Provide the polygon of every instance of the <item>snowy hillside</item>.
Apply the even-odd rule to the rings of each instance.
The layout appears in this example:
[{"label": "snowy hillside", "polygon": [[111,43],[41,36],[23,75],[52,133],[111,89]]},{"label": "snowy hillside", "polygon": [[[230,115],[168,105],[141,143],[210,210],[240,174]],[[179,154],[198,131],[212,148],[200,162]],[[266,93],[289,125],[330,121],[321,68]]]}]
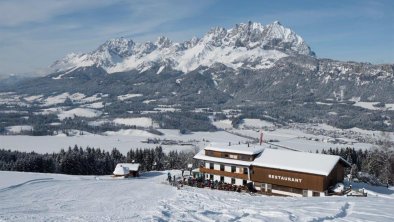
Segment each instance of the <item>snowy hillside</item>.
[{"label": "snowy hillside", "polygon": [[394,216],[392,209],[394,202],[394,191],[385,189],[384,193],[375,193],[366,198],[336,197],[302,198],[275,197],[188,187],[184,187],[179,190],[165,183],[166,172],[152,172],[143,174],[139,179],[114,179],[108,176],[97,177],[91,176],[72,176],[52,174],[25,173],[0,171],[0,221],[161,221],[330,221],[391,221]]},{"label": "snowy hillside", "polygon": [[[241,23],[230,29],[218,27],[212,29],[200,39],[196,38],[180,43],[176,43],[163,36],[158,38],[155,42],[136,43],[132,40],[122,38],[109,40],[92,52],[79,54],[72,53],[62,59],[55,62],[51,67],[57,71],[72,71],[76,68],[81,67],[94,66],[101,67],[109,73],[121,72],[135,69],[141,72],[145,71],[155,66],[159,67],[157,74],[161,73],[163,69],[167,67],[184,72],[189,72],[201,66],[205,66],[209,67],[216,63],[221,63],[233,68],[244,67],[255,69],[263,69],[272,67],[276,61],[291,54],[314,55],[314,54],[302,38],[290,29],[283,26],[278,22],[273,23],[265,26],[259,23],[250,22],[246,24]],[[59,79],[63,77],[65,73],[53,78]]]}]

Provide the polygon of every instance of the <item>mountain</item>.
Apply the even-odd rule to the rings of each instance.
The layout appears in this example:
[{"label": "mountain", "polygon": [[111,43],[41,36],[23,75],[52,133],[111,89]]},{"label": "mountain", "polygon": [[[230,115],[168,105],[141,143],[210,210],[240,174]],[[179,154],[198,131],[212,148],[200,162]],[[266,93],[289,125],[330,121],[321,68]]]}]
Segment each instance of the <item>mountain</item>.
[{"label": "mountain", "polygon": [[[51,67],[53,72],[45,77],[33,78],[0,87],[1,92],[15,92],[21,95],[43,96],[43,100],[47,97],[67,93],[82,93],[87,96],[99,94],[109,95],[104,98],[109,115],[122,115],[126,112],[143,113],[164,106],[192,109],[199,107],[210,107],[218,110],[232,108],[242,109],[248,116],[258,118],[267,114],[286,121],[329,121],[342,127],[355,127],[394,130],[394,125],[390,122],[394,117],[394,64],[375,65],[368,63],[349,62],[318,58],[305,41],[292,30],[283,26],[278,22],[266,25],[252,22],[237,24],[229,29],[219,27],[213,28],[200,38],[195,37],[187,41],[176,43],[165,37],[160,37],[154,42],[139,43],[126,38],[112,39],[107,41],[92,52],[78,54],[72,53],[53,63]],[[118,97],[124,95],[139,95],[134,100],[118,101]]]},{"label": "mountain", "polygon": [[101,67],[109,73],[123,72],[136,69],[142,72],[156,66],[162,67],[158,72],[159,74],[166,66],[186,73],[196,69],[200,66],[211,66],[215,63],[221,63],[233,68],[249,68],[255,70],[265,69],[273,66],[275,62],[281,58],[291,55],[297,54],[314,56],[314,53],[301,37],[291,30],[282,26],[278,21],[265,26],[259,23],[249,22],[245,24],[241,23],[230,29],[219,27],[213,28],[200,39],[195,37],[188,41],[180,43],[176,43],[165,37],[161,36],[154,43],[150,42],[137,43],[132,40],[122,38],[109,40],[90,53],[74,54],[70,54],[62,59],[57,61],[51,66],[54,71],[60,71],[71,70],[79,67],[94,66]]}]

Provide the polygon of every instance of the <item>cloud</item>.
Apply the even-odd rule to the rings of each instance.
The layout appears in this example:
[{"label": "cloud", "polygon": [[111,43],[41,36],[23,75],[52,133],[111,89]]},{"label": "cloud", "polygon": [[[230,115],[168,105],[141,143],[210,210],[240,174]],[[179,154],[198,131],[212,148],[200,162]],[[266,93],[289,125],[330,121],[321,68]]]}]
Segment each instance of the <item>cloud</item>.
[{"label": "cloud", "polygon": [[111,1],[97,0],[93,1],[85,0],[74,1],[66,0],[39,0],[41,1],[33,0],[2,0],[0,3],[0,26],[11,27],[22,25],[28,23],[39,23],[47,21],[54,17],[76,11],[81,10],[92,8],[101,7],[108,5]]},{"label": "cloud", "polygon": [[132,1],[120,0],[81,0],[77,1],[65,0],[2,0],[0,4],[0,72],[26,72],[50,65],[55,60],[68,53],[75,51],[79,52],[92,50],[109,38],[128,37],[143,41],[153,36],[157,36],[163,32],[187,33],[176,25],[176,24],[199,13],[215,1],[169,0],[136,0]]}]

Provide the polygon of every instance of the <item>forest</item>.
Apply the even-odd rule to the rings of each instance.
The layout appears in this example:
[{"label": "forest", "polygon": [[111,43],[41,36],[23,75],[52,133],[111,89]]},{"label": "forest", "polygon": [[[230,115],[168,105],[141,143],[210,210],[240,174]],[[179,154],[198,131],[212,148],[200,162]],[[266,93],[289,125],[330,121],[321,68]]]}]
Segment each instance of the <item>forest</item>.
[{"label": "forest", "polygon": [[[142,171],[181,169],[186,169],[188,164],[193,164],[193,167],[198,167],[200,163],[192,158],[198,150],[184,152],[172,151],[165,153],[160,145],[153,149],[131,149],[125,156],[115,148],[110,152],[95,148],[88,147],[83,148],[76,145],[57,153],[47,154],[40,154],[33,152],[23,152],[0,149],[0,170],[67,174],[76,175],[111,175],[117,163],[139,163]],[[322,150],[322,154],[338,155],[351,164],[351,167],[346,169],[346,175],[351,175],[353,179],[376,185],[382,185],[393,184],[394,180],[394,153],[389,149],[381,148],[377,148],[369,150],[356,150],[353,148],[347,148]]]},{"label": "forest", "polygon": [[158,146],[153,149],[131,149],[125,156],[115,148],[110,152],[95,148],[88,147],[84,148],[76,146],[70,147],[66,150],[62,149],[59,153],[45,154],[40,154],[33,152],[23,152],[0,149],[0,170],[9,171],[39,172],[44,173],[57,173],[75,175],[111,175],[117,163],[139,163],[142,171],[177,169],[186,169],[187,164],[193,163],[194,152],[186,152],[170,151],[168,154],[163,152],[162,147]]}]

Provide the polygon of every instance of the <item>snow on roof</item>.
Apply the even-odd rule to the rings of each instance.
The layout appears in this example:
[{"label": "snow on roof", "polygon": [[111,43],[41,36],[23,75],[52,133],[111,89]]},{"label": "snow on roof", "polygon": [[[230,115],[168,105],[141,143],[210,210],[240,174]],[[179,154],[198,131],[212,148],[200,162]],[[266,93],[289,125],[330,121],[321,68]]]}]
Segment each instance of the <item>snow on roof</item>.
[{"label": "snow on roof", "polygon": [[231,145],[224,143],[212,143],[203,149],[208,150],[223,152],[236,153],[241,154],[252,155],[261,153],[264,150],[265,146],[266,145],[262,145],[250,144],[249,146],[246,144],[237,144]]},{"label": "snow on roof", "polygon": [[251,165],[293,171],[302,172],[321,175],[328,176],[339,160],[344,160],[339,156],[303,152],[280,150],[267,148],[255,159]]},{"label": "snow on roof", "polygon": [[115,170],[114,170],[113,174],[119,176],[123,176],[129,174],[129,172],[127,168],[125,167],[120,166],[116,166]]},{"label": "snow on roof", "polygon": [[138,171],[140,164],[136,163],[118,163],[116,166],[116,167],[113,174],[117,175],[121,175],[128,174],[130,170],[131,171]]},{"label": "snow on roof", "polygon": [[205,150],[202,150],[194,156],[194,159],[198,159],[201,160],[214,162],[221,163],[237,165],[246,166],[250,166],[252,162],[248,161],[244,161],[232,159],[220,158],[210,156],[206,156],[205,154]]}]

